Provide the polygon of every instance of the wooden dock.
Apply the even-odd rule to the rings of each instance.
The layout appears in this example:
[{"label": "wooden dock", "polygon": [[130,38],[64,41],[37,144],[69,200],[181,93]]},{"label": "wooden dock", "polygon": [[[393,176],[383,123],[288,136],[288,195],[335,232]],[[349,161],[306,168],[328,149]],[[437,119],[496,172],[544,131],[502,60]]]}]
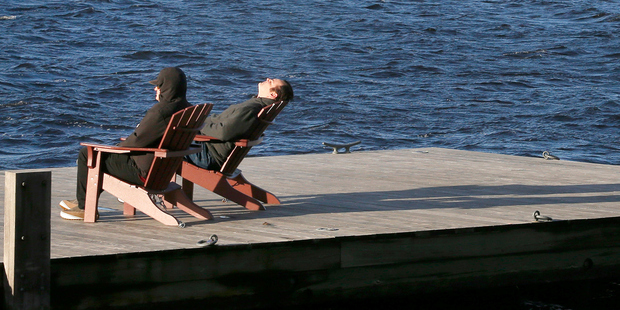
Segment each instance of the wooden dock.
[{"label": "wooden dock", "polygon": [[[241,166],[247,179],[275,194],[282,200],[282,205],[267,205],[267,211],[248,211],[196,186],[194,201],[214,213],[214,221],[201,221],[175,209],[171,212],[186,224],[185,228],[167,227],[141,214],[131,217],[122,216],[122,204],[105,192],[100,201],[100,220],[95,224],[61,220],[57,203],[62,199],[73,199],[75,194],[75,167],[47,169],[52,171],[52,204],[51,233],[52,307],[59,309],[123,308],[151,304],[164,305],[206,300],[212,308],[246,308],[290,305],[364,296],[370,292],[375,296],[423,293],[464,288],[506,286],[530,283],[620,276],[620,166],[607,165],[434,148],[424,148],[330,154],[314,154],[247,158]],[[214,234],[220,238],[216,246],[202,247],[196,243]],[[554,220],[550,222],[534,221],[534,211]]]}]

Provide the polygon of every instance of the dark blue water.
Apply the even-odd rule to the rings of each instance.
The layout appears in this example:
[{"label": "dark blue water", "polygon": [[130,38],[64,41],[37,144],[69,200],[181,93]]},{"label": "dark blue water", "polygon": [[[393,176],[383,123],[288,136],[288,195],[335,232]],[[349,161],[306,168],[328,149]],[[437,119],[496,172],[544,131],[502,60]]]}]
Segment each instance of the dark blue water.
[{"label": "dark blue water", "polygon": [[256,93],[256,83],[267,77],[285,78],[293,84],[297,96],[271,127],[266,142],[252,150],[255,156],[330,152],[322,147],[321,141],[363,141],[357,150],[374,150],[423,147],[439,147],[537,157],[545,150],[563,159],[619,165],[620,159],[617,143],[620,132],[620,2],[588,0],[418,0],[396,1],[344,0],[340,1],[270,0],[47,0],[3,0],[0,6],[0,170],[73,166],[80,142],[116,143],[119,137],[127,135],[155,101],[150,83],[163,66],[180,66],[188,75],[190,103],[215,102],[215,113]]},{"label": "dark blue water", "polygon": [[320,142],[363,140],[359,150],[440,147],[538,157],[545,150],[563,159],[611,164],[620,163],[617,141],[620,131],[620,2],[614,1],[473,0],[469,1],[301,1],[187,0],[183,1],[143,0],[63,0],[59,1],[3,0],[0,13],[0,170],[73,166],[80,141],[115,143],[120,136],[128,135],[154,100],[152,87],[147,83],[164,66],[181,66],[189,77],[189,98],[192,103],[215,102],[215,113],[256,93],[256,83],[265,77],[287,78],[295,87],[296,99],[270,128],[268,141],[253,151],[254,156],[327,152]]}]

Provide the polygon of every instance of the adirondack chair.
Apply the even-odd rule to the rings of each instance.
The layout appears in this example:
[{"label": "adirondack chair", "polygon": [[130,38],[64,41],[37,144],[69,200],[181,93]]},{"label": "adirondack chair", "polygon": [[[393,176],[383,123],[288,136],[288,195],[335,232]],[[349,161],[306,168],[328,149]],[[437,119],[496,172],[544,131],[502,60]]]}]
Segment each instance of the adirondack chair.
[{"label": "adirondack chair", "polygon": [[[288,103],[288,101],[280,101],[265,107],[258,113],[259,122],[251,131],[251,135],[246,139],[242,139],[235,141],[235,147],[219,171],[209,170],[203,169],[185,161],[182,164],[178,173],[182,178],[182,187],[188,197],[192,197],[195,183],[213,192],[250,210],[266,210],[262,203],[271,204],[280,204],[280,200],[273,194],[263,189],[252,184],[242,175],[242,171],[237,168],[252,147],[262,142],[262,135],[266,128],[271,124],[273,120]],[[194,141],[212,141],[217,139],[208,136],[197,135]]]},{"label": "adirondack chair", "polygon": [[[124,215],[135,215],[135,210],[137,209],[165,225],[185,227],[183,223],[157,205],[164,203],[163,209],[170,208],[174,205],[180,209],[198,218],[207,220],[212,219],[211,213],[195,204],[185,194],[179,185],[172,181],[185,155],[198,152],[199,148],[190,148],[192,142],[212,108],[213,104],[202,104],[186,108],[176,113],[172,116],[158,148],[139,148],[110,146],[85,143],[80,144],[88,148],[88,183],[86,191],[85,212],[84,222],[95,222],[98,217],[98,208],[99,193],[103,190],[117,197],[124,202]],[[153,152],[155,157],[143,186],[130,184],[106,173],[102,173],[100,164],[103,153],[129,153],[133,151],[146,152]]]}]

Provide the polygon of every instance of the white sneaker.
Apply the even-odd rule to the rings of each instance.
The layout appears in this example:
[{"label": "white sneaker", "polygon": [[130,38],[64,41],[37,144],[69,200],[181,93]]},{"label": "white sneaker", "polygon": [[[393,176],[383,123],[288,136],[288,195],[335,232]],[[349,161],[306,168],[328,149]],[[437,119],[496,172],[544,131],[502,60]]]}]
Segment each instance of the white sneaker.
[{"label": "white sneaker", "polygon": [[73,208],[78,206],[78,201],[76,200],[62,200],[59,204],[60,208],[64,210],[69,210]]},{"label": "white sneaker", "polygon": [[84,211],[83,209],[79,209],[77,205],[73,208],[68,210],[64,210],[60,212],[61,219],[62,218],[68,220],[83,220],[84,218]]}]

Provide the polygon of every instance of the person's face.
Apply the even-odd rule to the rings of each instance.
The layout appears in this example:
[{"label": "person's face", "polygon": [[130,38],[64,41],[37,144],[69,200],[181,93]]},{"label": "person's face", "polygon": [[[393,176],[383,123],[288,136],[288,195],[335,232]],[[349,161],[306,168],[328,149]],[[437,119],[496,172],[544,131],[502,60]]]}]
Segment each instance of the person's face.
[{"label": "person's face", "polygon": [[265,98],[276,99],[278,95],[277,95],[276,91],[271,90],[276,87],[285,85],[285,81],[278,79],[273,79],[267,78],[266,80],[258,84],[258,97]]},{"label": "person's face", "polygon": [[156,93],[155,98],[158,101],[160,101],[161,92],[159,87],[156,86],[154,89]]}]

